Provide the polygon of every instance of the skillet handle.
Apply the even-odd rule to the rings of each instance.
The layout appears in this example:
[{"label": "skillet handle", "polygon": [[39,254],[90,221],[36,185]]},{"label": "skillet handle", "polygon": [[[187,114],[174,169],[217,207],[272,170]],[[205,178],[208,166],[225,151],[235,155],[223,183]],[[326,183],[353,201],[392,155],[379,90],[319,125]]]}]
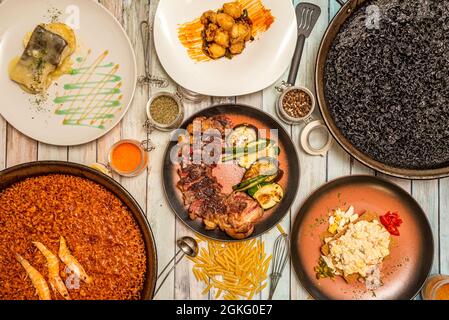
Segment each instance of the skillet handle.
[{"label": "skillet handle", "polygon": [[298,38],[294,55],[293,57],[291,66],[288,78],[288,81],[287,81],[289,85],[294,86],[295,84],[298,73],[304,47],[305,42],[305,38],[306,39],[304,35],[299,35]]},{"label": "skillet handle", "polygon": [[346,5],[345,4],[345,1],[341,0],[335,0],[342,6]]}]

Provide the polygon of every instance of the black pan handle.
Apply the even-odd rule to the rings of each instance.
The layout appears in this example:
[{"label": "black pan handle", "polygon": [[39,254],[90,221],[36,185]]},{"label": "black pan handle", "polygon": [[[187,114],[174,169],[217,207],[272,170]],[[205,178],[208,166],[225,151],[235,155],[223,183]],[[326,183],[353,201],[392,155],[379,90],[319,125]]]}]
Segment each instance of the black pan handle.
[{"label": "black pan handle", "polygon": [[294,86],[295,84],[298,73],[304,47],[305,41],[306,39],[304,35],[299,35],[298,38],[295,51],[294,54],[288,78],[288,84]]},{"label": "black pan handle", "polygon": [[345,1],[341,0],[335,0],[342,6],[346,5],[345,4]]}]

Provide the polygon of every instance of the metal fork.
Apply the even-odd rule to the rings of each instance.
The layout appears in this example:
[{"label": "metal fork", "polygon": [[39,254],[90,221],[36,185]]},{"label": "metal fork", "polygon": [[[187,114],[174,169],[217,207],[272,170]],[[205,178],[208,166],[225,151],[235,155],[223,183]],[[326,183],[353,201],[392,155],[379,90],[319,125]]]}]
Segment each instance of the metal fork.
[{"label": "metal fork", "polygon": [[296,80],[301,60],[304,47],[305,41],[310,35],[321,13],[321,9],[316,5],[310,3],[302,2],[296,6],[296,11],[298,31],[298,38],[294,55],[288,79],[288,83],[294,87]]},{"label": "metal fork", "polygon": [[269,295],[268,300],[272,300],[274,294],[277,286],[287,263],[289,255],[289,242],[287,234],[283,233],[276,239],[274,244],[273,251],[272,271],[270,275],[270,284]]}]

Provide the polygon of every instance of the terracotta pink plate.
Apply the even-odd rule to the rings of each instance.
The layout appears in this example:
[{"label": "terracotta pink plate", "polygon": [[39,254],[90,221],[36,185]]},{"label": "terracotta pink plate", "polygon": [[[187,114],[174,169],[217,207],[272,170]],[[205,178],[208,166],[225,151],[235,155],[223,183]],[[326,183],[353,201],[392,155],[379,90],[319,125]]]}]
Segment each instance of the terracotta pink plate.
[{"label": "terracotta pink plate", "polygon": [[[417,202],[404,190],[391,182],[372,176],[348,176],[327,183],[314,192],[305,202],[298,213],[292,229],[291,238],[291,246],[292,262],[296,273],[301,283],[314,299],[399,299],[404,300],[414,298],[419,292],[430,272],[432,266],[434,253],[434,245],[431,227],[424,212]],[[383,285],[378,289],[374,291],[367,290],[363,282],[347,283],[341,276],[333,279],[317,279],[314,269],[320,257],[320,249],[322,245],[321,236],[328,226],[328,215],[329,211],[338,207],[354,206],[356,213],[362,213],[366,211],[375,212],[382,215],[389,211],[398,213],[403,221],[399,229],[400,237],[392,236],[391,254],[382,262],[381,275]]]}]

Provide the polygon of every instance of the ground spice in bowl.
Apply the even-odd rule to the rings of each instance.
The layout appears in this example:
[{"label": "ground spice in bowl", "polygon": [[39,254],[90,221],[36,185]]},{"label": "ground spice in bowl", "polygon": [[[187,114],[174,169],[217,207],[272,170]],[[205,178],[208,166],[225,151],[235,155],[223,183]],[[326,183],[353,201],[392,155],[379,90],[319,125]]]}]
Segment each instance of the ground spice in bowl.
[{"label": "ground spice in bowl", "polygon": [[179,115],[180,111],[177,101],[173,98],[168,96],[160,96],[155,98],[151,104],[150,109],[150,114],[153,120],[158,123],[164,125],[170,125],[176,120]]},{"label": "ground spice in bowl", "polygon": [[282,100],[282,107],[287,115],[293,118],[301,119],[305,117],[309,114],[312,109],[313,104],[312,97],[308,93],[301,89],[297,88],[290,90],[286,92]]},{"label": "ground spice in bowl", "polygon": [[168,92],[159,92],[150,98],[148,102],[146,107],[146,111],[148,119],[148,124],[149,128],[156,129],[162,131],[171,131],[177,129],[181,124],[184,118],[184,107],[181,99],[175,94]]}]

